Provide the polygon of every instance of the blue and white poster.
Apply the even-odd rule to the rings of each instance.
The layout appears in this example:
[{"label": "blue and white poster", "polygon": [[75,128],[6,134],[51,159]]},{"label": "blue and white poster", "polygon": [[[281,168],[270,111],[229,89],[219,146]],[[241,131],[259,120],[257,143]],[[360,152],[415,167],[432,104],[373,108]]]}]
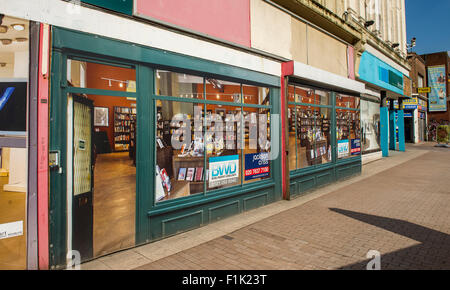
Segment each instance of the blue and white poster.
[{"label": "blue and white poster", "polygon": [[447,111],[447,100],[446,83],[446,79],[445,66],[434,66],[432,67],[428,67],[428,80],[431,91],[429,94],[429,112],[443,111]]},{"label": "blue and white poster", "polygon": [[351,142],[351,155],[360,155],[361,151],[361,144],[360,139],[352,139]]},{"label": "blue and white poster", "polygon": [[209,160],[209,172],[208,170],[209,186],[210,188],[228,185],[233,184],[239,182],[239,155],[230,155],[228,156],[210,157]]},{"label": "blue and white poster", "polygon": [[347,139],[343,140],[338,140],[338,158],[341,158],[349,156],[349,140]]},{"label": "blue and white poster", "polygon": [[269,153],[265,152],[260,153],[248,154],[245,155],[245,181],[249,180],[261,178],[268,177],[270,173],[269,158]]}]

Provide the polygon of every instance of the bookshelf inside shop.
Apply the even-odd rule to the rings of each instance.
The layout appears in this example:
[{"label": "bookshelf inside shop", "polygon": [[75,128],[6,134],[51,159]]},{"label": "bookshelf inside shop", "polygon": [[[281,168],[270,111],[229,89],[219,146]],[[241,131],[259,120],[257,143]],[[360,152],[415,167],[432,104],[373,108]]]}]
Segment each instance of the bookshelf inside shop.
[{"label": "bookshelf inside shop", "polygon": [[[135,146],[135,140],[136,114],[136,108],[124,107],[114,107],[114,145],[113,147],[115,152],[126,151],[131,151]],[[133,148],[130,147],[133,146]]]}]

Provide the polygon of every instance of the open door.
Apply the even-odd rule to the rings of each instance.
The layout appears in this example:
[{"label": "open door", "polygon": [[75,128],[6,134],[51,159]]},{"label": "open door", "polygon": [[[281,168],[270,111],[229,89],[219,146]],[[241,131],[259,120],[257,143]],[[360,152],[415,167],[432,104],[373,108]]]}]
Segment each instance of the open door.
[{"label": "open door", "polygon": [[73,155],[73,173],[72,228],[72,249],[79,252],[83,262],[93,257],[93,176],[93,144],[92,140],[93,130],[93,103],[89,99],[73,95],[73,112],[72,116],[73,122],[68,122],[72,124],[72,131]]}]

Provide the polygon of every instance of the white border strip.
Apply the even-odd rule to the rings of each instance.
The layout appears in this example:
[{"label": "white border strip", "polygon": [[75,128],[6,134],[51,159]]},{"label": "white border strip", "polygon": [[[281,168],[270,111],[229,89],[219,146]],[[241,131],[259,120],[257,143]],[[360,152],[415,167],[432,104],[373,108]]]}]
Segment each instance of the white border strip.
[{"label": "white border strip", "polygon": [[0,0],[0,12],[6,15],[35,21],[66,28],[147,46],[213,61],[231,65],[276,76],[281,76],[281,64],[265,58],[220,45],[173,32],[115,15],[81,6],[74,9],[72,4],[59,0]]},{"label": "white border strip", "polygon": [[361,82],[350,79],[331,73],[327,71],[316,68],[299,62],[294,62],[294,76],[303,79],[324,84],[328,86],[331,86],[359,93],[365,93],[365,84]]}]

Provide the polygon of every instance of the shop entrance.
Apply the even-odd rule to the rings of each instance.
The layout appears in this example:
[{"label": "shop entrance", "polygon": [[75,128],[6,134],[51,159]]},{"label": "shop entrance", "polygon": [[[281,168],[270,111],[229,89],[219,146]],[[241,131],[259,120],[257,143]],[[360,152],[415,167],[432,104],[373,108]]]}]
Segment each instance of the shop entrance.
[{"label": "shop entrance", "polygon": [[135,91],[135,70],[131,68],[118,67],[98,63],[68,60],[68,84],[73,90],[80,89],[86,93],[67,93],[67,167],[68,249],[79,252],[82,263],[83,262],[123,249],[135,246],[136,179],[136,138],[137,112],[136,99],[125,94],[121,97],[121,92]]},{"label": "shop entrance", "polygon": [[411,117],[409,117],[405,116],[404,120],[405,128],[405,142],[410,143],[414,143],[414,119],[412,116],[413,113],[409,113],[411,114]]}]

